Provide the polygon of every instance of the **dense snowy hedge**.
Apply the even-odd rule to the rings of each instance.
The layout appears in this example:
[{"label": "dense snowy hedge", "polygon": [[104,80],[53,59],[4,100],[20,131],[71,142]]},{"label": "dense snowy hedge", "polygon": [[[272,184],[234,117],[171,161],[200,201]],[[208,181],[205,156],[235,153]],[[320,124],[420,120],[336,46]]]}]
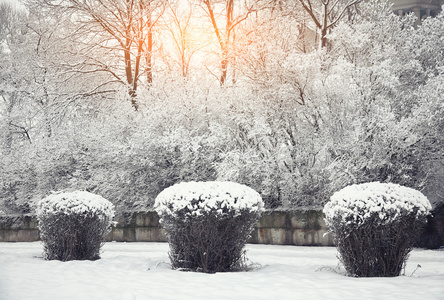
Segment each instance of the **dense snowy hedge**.
[{"label": "dense snowy hedge", "polygon": [[211,212],[221,217],[234,214],[234,216],[240,215],[243,210],[260,214],[263,210],[264,205],[261,196],[254,190],[247,186],[232,182],[225,181],[223,182],[212,181],[210,182],[183,182],[172,186],[162,191],[156,198],[154,207],[160,216],[170,215],[176,217],[180,215],[186,218],[194,216],[200,216],[206,213]]},{"label": "dense snowy hedge", "polygon": [[325,220],[327,225],[334,235],[336,245],[345,268],[350,275],[362,277],[398,276],[405,265],[409,253],[426,223],[426,218],[430,211],[431,205],[427,198],[420,192],[410,188],[390,183],[373,182],[349,186],[335,193],[324,207]]},{"label": "dense snowy hedge", "polygon": [[112,203],[99,195],[94,194],[86,191],[73,191],[75,192],[55,193],[50,195],[38,202],[38,206],[36,212],[39,218],[46,215],[58,214],[71,215],[76,214],[85,217],[97,215],[108,219],[111,226],[111,221],[114,216],[114,207]]},{"label": "dense snowy hedge", "polygon": [[231,182],[183,182],[168,188],[159,194],[155,201],[155,208],[158,213],[169,240],[170,248],[170,257],[173,268],[211,273],[238,270],[243,268],[244,247],[255,225],[263,210],[263,203],[259,194],[247,186]]},{"label": "dense snowy hedge", "polygon": [[338,217],[347,225],[359,226],[365,223],[370,218],[377,214],[380,224],[387,224],[397,219],[402,215],[408,213],[413,213],[419,218],[428,215],[431,209],[431,205],[428,199],[420,192],[416,190],[396,184],[388,183],[370,182],[372,183],[357,184],[348,186],[333,194],[330,200],[324,207],[324,212],[326,216],[327,225],[334,219]]},{"label": "dense snowy hedge", "polygon": [[100,248],[110,230],[113,223],[114,211],[114,205],[109,201],[98,195],[83,191],[74,191],[76,192],[56,193],[52,194],[38,202],[36,210],[37,216],[39,222],[40,236],[44,244],[45,258],[49,260],[55,259],[65,261],[70,260],[95,259],[99,259]]}]

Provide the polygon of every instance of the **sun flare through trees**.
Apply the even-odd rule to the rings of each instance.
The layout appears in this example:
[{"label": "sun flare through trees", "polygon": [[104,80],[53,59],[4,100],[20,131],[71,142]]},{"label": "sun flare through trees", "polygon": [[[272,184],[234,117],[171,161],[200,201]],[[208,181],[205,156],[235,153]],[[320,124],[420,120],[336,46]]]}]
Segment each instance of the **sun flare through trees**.
[{"label": "sun flare through trees", "polygon": [[151,209],[157,194],[180,181],[232,181],[249,186],[260,193],[266,208],[322,207],[334,192],[349,185],[375,181],[395,183],[423,191],[435,207],[444,201],[440,188],[443,178],[443,108],[441,102],[443,88],[443,42],[444,14],[418,21],[410,14],[397,16],[385,0],[356,1],[292,0],[24,0],[22,8],[0,0],[0,212],[32,212],[32,204],[56,190],[84,190],[101,195],[113,202],[117,211]]}]

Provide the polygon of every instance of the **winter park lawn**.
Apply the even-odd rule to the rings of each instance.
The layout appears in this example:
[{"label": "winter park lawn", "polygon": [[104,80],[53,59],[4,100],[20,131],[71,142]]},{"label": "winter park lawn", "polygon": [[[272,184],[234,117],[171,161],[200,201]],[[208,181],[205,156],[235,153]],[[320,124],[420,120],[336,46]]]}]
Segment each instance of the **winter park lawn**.
[{"label": "winter park lawn", "polygon": [[[415,249],[411,254],[404,276],[393,278],[350,278],[332,271],[338,264],[336,249],[332,247],[309,247],[258,245],[247,245],[247,257],[258,266],[253,270],[246,272],[209,274],[186,272],[171,270],[168,264],[168,243],[106,243],[103,249],[102,259],[95,261],[72,261],[68,262],[46,261],[42,259],[43,245],[39,242],[33,243],[0,243],[0,299],[11,300],[33,299],[37,300],[90,299],[124,300],[135,299],[363,299],[444,299],[444,251]],[[422,267],[414,272],[419,263]]]}]

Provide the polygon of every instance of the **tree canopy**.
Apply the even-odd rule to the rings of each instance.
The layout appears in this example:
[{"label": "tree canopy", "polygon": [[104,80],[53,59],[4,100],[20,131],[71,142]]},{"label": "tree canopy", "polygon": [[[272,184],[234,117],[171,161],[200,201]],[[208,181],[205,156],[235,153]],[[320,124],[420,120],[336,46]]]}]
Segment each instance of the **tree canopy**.
[{"label": "tree canopy", "polygon": [[[247,185],[260,192],[267,208],[321,207],[335,191],[348,185],[374,181],[395,183],[423,190],[435,204],[441,202],[443,109],[441,103],[443,84],[443,15],[423,20],[422,26],[414,27],[414,15],[396,16],[384,0],[337,2],[323,2],[326,14],[320,14],[314,1],[192,1],[26,0],[26,12],[0,1],[0,210],[4,212],[23,212],[32,210],[32,204],[56,190],[87,190],[111,200],[119,210],[150,209],[156,196],[165,188],[182,181],[230,180]],[[327,16],[327,27],[317,26],[319,16]],[[328,42],[319,44],[319,36]],[[313,16],[307,8],[317,12]]]}]

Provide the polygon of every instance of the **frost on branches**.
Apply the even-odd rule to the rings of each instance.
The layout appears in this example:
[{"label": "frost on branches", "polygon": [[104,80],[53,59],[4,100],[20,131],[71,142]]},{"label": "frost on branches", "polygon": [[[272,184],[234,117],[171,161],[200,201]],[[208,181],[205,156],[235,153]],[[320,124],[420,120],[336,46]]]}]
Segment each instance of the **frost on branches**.
[{"label": "frost on branches", "polygon": [[387,224],[395,220],[404,214],[413,212],[418,217],[427,216],[432,207],[428,199],[420,192],[414,189],[391,183],[370,182],[372,183],[357,184],[348,186],[333,194],[330,200],[324,207],[324,212],[327,224],[335,218],[340,216],[341,220],[347,224],[352,224],[359,226],[364,223],[372,216],[377,215],[381,224]]},{"label": "frost on branches", "polygon": [[187,218],[194,216],[200,216],[205,214],[211,212],[221,217],[231,215],[234,211],[234,216],[238,215],[244,210],[261,214],[264,209],[264,205],[261,197],[258,192],[247,186],[232,182],[225,181],[223,182],[212,181],[210,182],[184,182],[176,184],[162,191],[156,198],[154,208],[160,216],[168,216],[178,217],[178,211],[182,212],[184,217]]},{"label": "frost on branches", "polygon": [[112,203],[98,195],[83,191],[76,191],[67,193],[56,193],[49,196],[38,202],[36,210],[39,223],[40,236],[44,244],[44,257],[48,260],[59,260],[63,261],[74,260],[94,260],[99,259],[100,249],[104,242],[106,236],[110,231],[113,223],[114,211],[114,207]]}]

